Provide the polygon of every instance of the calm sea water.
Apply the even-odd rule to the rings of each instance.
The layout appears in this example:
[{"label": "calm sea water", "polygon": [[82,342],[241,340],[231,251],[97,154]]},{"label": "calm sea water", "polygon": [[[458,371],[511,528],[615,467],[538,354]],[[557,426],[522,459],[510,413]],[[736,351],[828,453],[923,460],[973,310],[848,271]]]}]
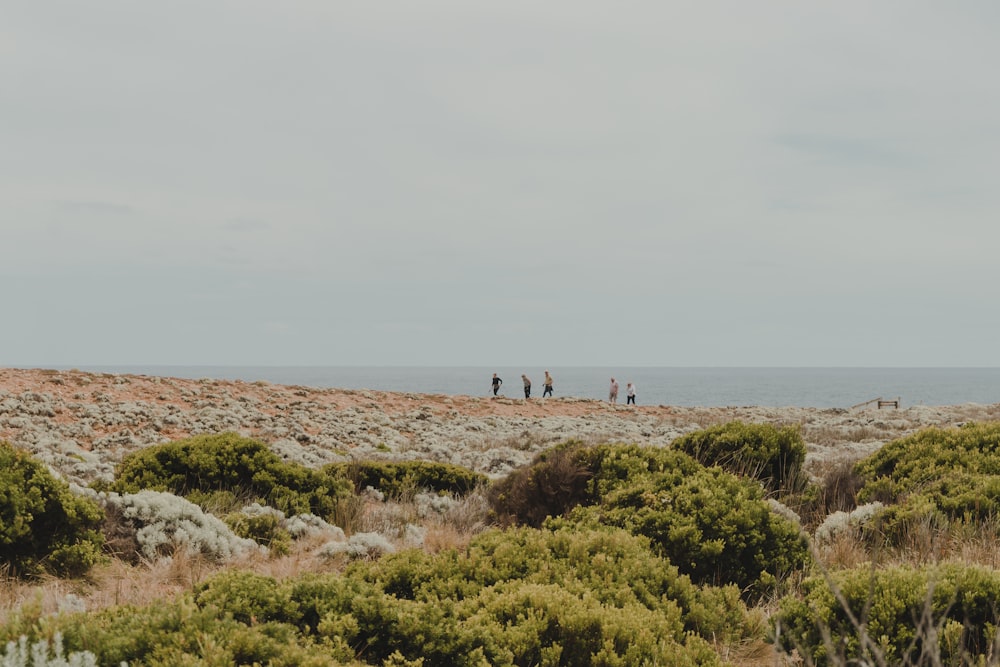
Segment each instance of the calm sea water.
[{"label": "calm sea water", "polygon": [[[918,405],[990,404],[1000,402],[1000,368],[702,368],[680,367],[550,367],[556,396],[606,399],[611,376],[620,381],[619,401],[624,403],[626,382],[635,383],[639,404],[690,406],[753,406],[850,407],[878,397],[900,399],[902,407]],[[200,379],[205,378],[256,381],[317,387],[482,396],[490,394],[490,380],[495,371],[504,381],[502,393],[509,397],[523,397],[521,372],[533,380],[533,396],[541,396],[544,368],[428,367],[124,366],[89,366],[80,370]]]}]

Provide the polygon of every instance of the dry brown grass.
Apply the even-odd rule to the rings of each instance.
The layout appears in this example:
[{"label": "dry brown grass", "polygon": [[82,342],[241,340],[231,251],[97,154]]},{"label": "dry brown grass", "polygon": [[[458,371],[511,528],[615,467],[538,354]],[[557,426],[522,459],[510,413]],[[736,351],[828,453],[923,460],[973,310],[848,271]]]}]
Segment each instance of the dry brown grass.
[{"label": "dry brown grass", "polygon": [[[35,617],[57,613],[70,603],[94,611],[118,605],[146,606],[171,599],[193,589],[217,572],[227,569],[239,568],[280,579],[339,569],[346,563],[317,556],[316,551],[331,538],[328,534],[304,538],[293,542],[290,552],[284,555],[272,556],[259,552],[225,563],[219,563],[179,550],[170,557],[153,562],[113,559],[92,569],[86,579],[71,580],[48,577],[32,581],[21,580],[0,574],[0,625],[8,623],[18,612]],[[354,532],[380,532],[400,546],[411,546],[402,542],[406,524],[419,524],[425,528],[423,548],[432,553],[466,546],[473,536],[485,528],[488,508],[483,492],[475,492],[457,502],[444,513],[421,518],[412,499],[401,502],[380,502],[372,498],[362,498],[346,513],[353,525]]]},{"label": "dry brown grass", "polygon": [[883,442],[900,437],[904,434],[902,430],[888,430],[869,425],[838,425],[824,424],[813,426],[805,424],[801,429],[802,436],[805,442],[822,446],[832,446],[843,443],[856,443],[876,441]]}]

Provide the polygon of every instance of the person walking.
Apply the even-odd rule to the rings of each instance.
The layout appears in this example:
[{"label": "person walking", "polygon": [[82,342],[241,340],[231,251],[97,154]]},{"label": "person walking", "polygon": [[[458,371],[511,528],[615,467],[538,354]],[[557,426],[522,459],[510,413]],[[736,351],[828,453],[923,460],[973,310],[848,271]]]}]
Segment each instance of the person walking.
[{"label": "person walking", "polygon": [[523,382],[525,399],[530,398],[531,388],[531,380],[524,374],[521,375]]},{"label": "person walking", "polygon": [[494,397],[496,397],[501,386],[503,381],[498,376],[495,372],[492,378],[492,389]]},{"label": "person walking", "polygon": [[544,370],[545,375],[544,382],[543,398],[547,396],[551,396],[553,393],[553,379],[548,370]]},{"label": "person walking", "polygon": [[629,382],[627,385],[626,396],[627,394],[627,404],[635,405],[636,393],[636,389],[633,383]]},{"label": "person walking", "polygon": [[619,386],[618,382],[612,377],[610,381],[609,394],[609,402],[613,405],[617,403],[617,398],[618,394]]}]

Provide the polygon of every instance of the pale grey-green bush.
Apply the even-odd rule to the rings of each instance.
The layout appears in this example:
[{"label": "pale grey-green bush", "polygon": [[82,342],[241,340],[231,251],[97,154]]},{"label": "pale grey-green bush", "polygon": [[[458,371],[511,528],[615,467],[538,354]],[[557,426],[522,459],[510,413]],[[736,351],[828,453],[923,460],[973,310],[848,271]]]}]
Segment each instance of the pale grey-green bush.
[{"label": "pale grey-green bush", "polygon": [[68,656],[64,656],[61,632],[55,633],[51,648],[48,641],[44,639],[30,644],[26,636],[21,636],[18,642],[11,641],[7,643],[5,650],[0,656],[0,667],[96,667],[96,658],[94,654],[88,651],[80,652],[71,652]]},{"label": "pale grey-green bush", "polygon": [[247,554],[252,550],[260,548],[253,540],[238,537],[222,520],[203,511],[200,507],[181,497],[165,492],[145,490],[134,494],[100,494],[106,503],[117,507],[123,517],[136,531],[136,539],[143,556],[152,561],[170,555],[181,548],[189,553],[203,555],[218,561],[224,561]]},{"label": "pale grey-green bush", "polygon": [[352,558],[376,558],[384,554],[396,552],[395,546],[379,533],[355,533],[346,542],[332,541],[327,543],[318,550],[318,555],[325,557],[332,557],[339,554],[345,554]]},{"label": "pale grey-green bush", "polygon": [[864,532],[871,529],[878,514],[884,507],[882,503],[878,501],[859,506],[850,512],[839,511],[831,513],[815,531],[814,538],[818,543],[829,542],[841,535],[859,536]]}]

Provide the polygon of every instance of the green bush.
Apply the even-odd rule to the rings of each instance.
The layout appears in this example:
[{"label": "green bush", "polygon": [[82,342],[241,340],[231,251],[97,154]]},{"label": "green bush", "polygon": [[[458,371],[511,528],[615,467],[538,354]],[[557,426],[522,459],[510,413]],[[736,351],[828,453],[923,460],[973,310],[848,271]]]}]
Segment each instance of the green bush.
[{"label": "green bush", "polygon": [[[65,645],[71,650],[94,652],[100,665],[119,665],[122,661],[132,665],[187,665],[201,667],[220,667],[257,665],[319,667],[357,666],[365,664],[352,660],[340,660],[330,655],[328,649],[299,632],[292,625],[275,621],[259,622],[251,616],[248,624],[236,620],[233,613],[219,607],[209,593],[201,606],[188,594],[177,599],[159,602],[143,607],[119,606],[95,612],[66,615],[51,620],[50,625],[57,624],[63,633]],[[257,610],[247,598],[238,597],[233,601],[237,613]],[[249,592],[237,585],[228,588],[239,594]],[[265,613],[274,612],[273,608],[265,607]],[[259,579],[244,583],[260,584]],[[39,627],[38,634],[49,630]]]},{"label": "green bush", "polygon": [[806,448],[798,428],[793,426],[778,427],[768,424],[749,424],[737,421],[707,428],[678,438],[671,444],[672,448],[688,454],[706,466],[718,466],[740,476],[753,478],[761,481],[769,491],[797,491],[804,478],[800,473],[806,454]]},{"label": "green bush", "polygon": [[349,479],[354,485],[355,490],[359,492],[370,486],[391,497],[398,498],[423,490],[464,495],[488,481],[486,476],[466,468],[452,464],[421,461],[391,462],[372,462],[333,463],[325,467],[324,472],[333,477]]},{"label": "green bush", "polygon": [[537,454],[529,465],[513,471],[505,477],[492,483],[486,492],[494,520],[503,525],[517,523],[539,528],[547,517],[562,516],[576,506],[594,500],[588,484],[593,475],[583,455],[588,450],[579,441],[571,441]]},{"label": "green bush", "polygon": [[143,607],[123,607],[45,618],[0,629],[0,639],[16,631],[34,641],[58,630],[70,650],[94,652],[100,664],[243,665],[421,665],[468,667],[539,665],[716,665],[722,662],[711,643],[738,645],[759,633],[759,622],[740,600],[736,588],[700,589],[650,550],[648,540],[608,526],[595,529],[540,530],[526,528],[486,531],[461,550],[446,550],[434,555],[416,550],[398,553],[376,562],[355,562],[342,573],[311,574],[282,581],[249,572],[231,571],[215,575],[184,596]]},{"label": "green bush", "polygon": [[795,649],[807,664],[828,665],[860,664],[945,665],[988,664],[988,660],[995,659],[995,640],[999,624],[997,602],[1000,597],[1000,572],[982,567],[950,564],[920,568],[900,566],[875,570],[869,566],[838,572],[828,580],[817,576],[804,581],[801,595],[785,597],[772,621],[778,648],[789,653]]},{"label": "green bush", "polygon": [[552,517],[566,516],[551,526],[575,523],[618,526],[649,538],[655,549],[696,582],[716,585],[735,584],[751,598],[771,590],[781,577],[805,566],[809,555],[798,526],[770,509],[760,485],[752,480],[744,480],[719,468],[706,468],[685,453],[661,448],[620,445],[589,447],[570,442],[545,455],[538,456],[531,465],[511,474],[512,481],[500,483],[489,493],[497,516],[509,516],[521,523],[536,526],[543,511]]},{"label": "green bush", "polygon": [[702,637],[737,642],[751,634],[753,624],[735,586],[718,589],[697,587],[673,565],[653,552],[647,539],[614,527],[602,526],[590,529],[568,526],[553,530],[522,528],[488,531],[477,535],[462,552],[446,552],[433,556],[414,550],[394,554],[376,562],[357,565],[351,572],[397,598],[431,602],[442,599],[466,600],[475,598],[488,588],[518,584],[557,585],[579,598],[592,599],[608,607],[622,608],[638,605],[657,613],[679,617],[679,632],[693,632]]},{"label": "green bush", "polygon": [[324,518],[333,517],[339,499],[350,494],[349,484],[300,465],[284,462],[263,443],[231,433],[203,435],[142,449],[127,455],[117,467],[112,490],[124,493],[135,493],[143,489],[166,491],[179,495],[201,492],[195,498],[212,499],[217,492],[229,492],[247,501],[256,500],[289,514],[311,513]]},{"label": "green bush", "polygon": [[283,587],[273,578],[249,572],[230,570],[218,574],[196,588],[194,600],[201,607],[213,606],[232,616],[235,620],[248,625],[273,621],[296,624],[298,617],[297,604],[292,601],[288,587]]},{"label": "green bush", "polygon": [[272,555],[285,555],[289,553],[292,542],[292,538],[289,532],[282,526],[282,522],[279,516],[271,513],[249,514],[242,512],[236,512],[225,516],[224,521],[235,534],[240,537],[253,540],[258,544],[267,547]]},{"label": "green bush", "polygon": [[857,499],[863,503],[878,501],[888,506],[880,516],[882,531],[891,543],[899,543],[914,525],[932,523],[942,525],[952,521],[971,522],[986,520],[1000,512],[1000,423],[992,422],[947,429],[930,428],[891,442],[857,464],[855,470],[863,481]]},{"label": "green bush", "polygon": [[0,564],[6,565],[14,575],[33,576],[47,572],[59,575],[79,576],[83,574],[101,559],[102,537],[99,530],[104,515],[99,506],[91,500],[73,494],[65,482],[53,476],[44,464],[30,456],[28,452],[17,449],[5,442],[0,442]]}]

